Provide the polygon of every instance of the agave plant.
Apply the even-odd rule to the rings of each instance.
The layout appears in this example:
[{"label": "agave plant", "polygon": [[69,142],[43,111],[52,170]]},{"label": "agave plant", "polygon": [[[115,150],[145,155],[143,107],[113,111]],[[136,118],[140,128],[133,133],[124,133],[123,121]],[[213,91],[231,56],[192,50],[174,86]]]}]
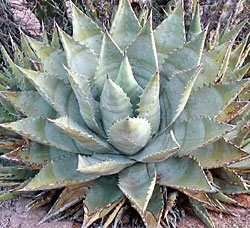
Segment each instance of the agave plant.
[{"label": "agave plant", "polygon": [[[83,227],[87,227],[100,218],[105,217],[103,227],[107,227],[123,207],[127,199],[141,216],[146,226],[153,228],[164,224],[169,204],[175,200],[178,191],[187,195],[194,210],[208,227],[214,227],[206,208],[227,213],[232,213],[222,202],[238,204],[224,193],[233,193],[248,192],[248,183],[235,171],[238,164],[249,157],[249,150],[233,141],[242,130],[235,125],[237,116],[247,112],[248,100],[237,107],[235,99],[249,88],[249,80],[242,79],[249,68],[249,64],[243,65],[247,50],[247,41],[242,42],[237,48],[233,49],[233,41],[246,23],[246,20],[230,31],[226,31],[210,45],[210,51],[203,48],[207,30],[202,31],[198,3],[194,10],[190,29],[187,33],[184,28],[182,2],[174,10],[154,31],[152,27],[152,16],[149,12],[147,22],[140,24],[128,0],[121,0],[112,24],[110,31],[100,28],[88,17],[72,4],[73,30],[73,38],[59,28],[61,47],[56,31],[51,44],[42,42],[26,37],[26,51],[37,67],[35,71],[15,65],[8,57],[12,69],[16,69],[17,76],[29,81],[33,87],[21,92],[1,92],[2,96],[24,115],[23,119],[13,122],[1,124],[1,127],[15,132],[30,140],[24,147],[1,156],[6,160],[19,162],[38,172],[35,177],[25,182],[18,191],[22,192],[43,191],[51,197],[57,189],[63,189],[58,199],[43,221],[58,215],[67,216],[84,212]],[[38,205],[42,198],[38,198],[31,206]],[[228,114],[232,108],[234,114]]]}]

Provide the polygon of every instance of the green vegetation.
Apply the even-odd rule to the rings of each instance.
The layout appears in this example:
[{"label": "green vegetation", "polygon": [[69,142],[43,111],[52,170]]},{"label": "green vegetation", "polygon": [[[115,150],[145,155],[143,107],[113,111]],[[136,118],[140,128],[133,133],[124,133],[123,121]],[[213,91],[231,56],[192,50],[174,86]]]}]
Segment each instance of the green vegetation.
[{"label": "green vegetation", "polygon": [[[108,227],[127,200],[139,212],[147,228],[155,228],[160,223],[164,223],[162,215],[167,202],[175,201],[178,192],[185,194],[195,212],[208,227],[215,227],[206,209],[210,209],[233,214],[223,203],[238,204],[226,194],[248,193],[248,182],[242,178],[248,178],[249,162],[249,79],[244,78],[249,68],[250,64],[244,64],[248,51],[247,40],[233,48],[234,41],[246,22],[244,21],[231,30],[226,30],[210,43],[208,51],[204,46],[207,31],[201,27],[198,2],[194,7],[189,31],[185,31],[183,9],[181,2],[153,31],[151,10],[144,11],[144,17],[137,18],[128,0],[121,0],[109,31],[100,27],[74,5],[72,5],[73,38],[59,28],[55,28],[51,43],[45,34],[43,43],[27,36],[22,37],[24,54],[12,61],[4,49],[2,51],[10,67],[7,74],[0,78],[1,86],[1,112],[15,118],[3,120],[1,126],[3,133],[12,131],[26,139],[24,144],[11,152],[3,151],[2,158],[6,161],[16,163],[1,168],[0,184],[16,186],[1,196],[3,200],[20,193],[44,191],[30,206],[30,208],[42,205],[54,196],[58,189],[62,189],[60,195],[43,221],[47,220],[54,216],[71,216],[84,210],[84,228],[101,218],[105,218],[103,227]],[[167,200],[161,189],[168,189]],[[6,140],[2,147],[7,149]]]}]

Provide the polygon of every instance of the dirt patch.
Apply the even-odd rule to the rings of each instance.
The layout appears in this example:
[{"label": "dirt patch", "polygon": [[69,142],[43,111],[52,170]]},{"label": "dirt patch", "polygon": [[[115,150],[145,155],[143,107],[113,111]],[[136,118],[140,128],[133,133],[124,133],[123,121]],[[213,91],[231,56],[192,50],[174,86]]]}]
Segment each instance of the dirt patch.
[{"label": "dirt patch", "polygon": [[46,215],[46,212],[48,208],[36,209],[29,212],[25,212],[25,206],[30,202],[29,200],[20,198],[20,199],[11,200],[9,201],[5,201],[0,203],[0,227],[2,228],[78,228],[78,226],[76,227],[72,221],[49,222],[44,223],[40,225],[38,225],[38,224],[42,218]]}]

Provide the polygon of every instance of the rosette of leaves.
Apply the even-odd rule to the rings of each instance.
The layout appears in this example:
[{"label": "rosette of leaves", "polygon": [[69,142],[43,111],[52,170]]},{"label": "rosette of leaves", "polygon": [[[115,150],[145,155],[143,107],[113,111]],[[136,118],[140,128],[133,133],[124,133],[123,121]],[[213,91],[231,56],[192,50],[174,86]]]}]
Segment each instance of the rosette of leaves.
[{"label": "rosette of leaves", "polygon": [[[128,0],[121,0],[110,30],[103,30],[72,4],[73,30],[73,38],[58,28],[62,47],[56,34],[51,44],[37,41],[31,38],[26,38],[29,43],[29,56],[39,67],[32,71],[15,65],[21,77],[25,77],[35,87],[21,92],[1,92],[2,96],[27,117],[14,122],[1,124],[2,128],[16,132],[31,141],[24,147],[4,155],[4,159],[17,161],[38,170],[38,174],[26,182],[19,192],[45,191],[51,197],[56,189],[63,189],[59,197],[43,221],[58,215],[63,217],[84,212],[83,227],[87,227],[100,218],[104,218],[103,227],[107,227],[113,220],[117,213],[122,213],[126,198],[142,217],[146,227],[164,226],[164,218],[177,195],[177,191],[186,194],[194,210],[208,227],[214,227],[206,208],[227,213],[232,213],[222,202],[237,204],[235,200],[228,197],[226,193],[247,192],[248,185],[240,175],[228,166],[248,158],[249,153],[232,140],[225,136],[236,129],[233,120],[247,109],[247,102],[229,116],[228,109],[233,107],[235,100],[249,85],[249,80],[243,78],[250,65],[243,65],[246,49],[246,40],[233,50],[233,41],[246,22],[244,21],[231,31],[225,31],[208,51],[203,47],[207,31],[202,29],[200,24],[199,5],[195,6],[189,32],[184,29],[182,2],[154,31],[152,27],[152,16],[149,12],[147,22],[142,25],[135,15]],[[29,206],[35,207],[50,198],[42,195]],[[167,193],[161,189],[168,189]]]},{"label": "rosette of leaves", "polygon": [[[12,51],[14,58],[14,60],[11,59],[4,48],[2,46],[2,53],[4,57],[5,62],[8,67],[3,67],[0,73],[0,123],[12,122],[20,119],[25,116],[12,105],[1,93],[7,92],[11,92],[15,91],[22,92],[31,90],[35,89],[31,83],[24,77],[20,73],[17,67],[24,67],[30,69],[35,69],[34,64],[29,60],[28,56],[21,51],[16,44],[12,42]],[[27,169],[27,165],[20,163],[18,159],[17,162],[13,162],[2,160],[0,160],[0,187],[14,187],[9,191],[0,191],[0,200],[4,200],[13,198],[18,194],[14,191],[19,189],[23,186],[21,182],[25,182],[28,179],[34,176],[37,172],[31,169]],[[28,142],[13,131],[9,131],[5,129],[0,127],[0,155],[4,156],[7,152],[19,150]],[[28,45],[25,42],[24,36],[22,36],[22,45],[25,51],[25,45]]]}]

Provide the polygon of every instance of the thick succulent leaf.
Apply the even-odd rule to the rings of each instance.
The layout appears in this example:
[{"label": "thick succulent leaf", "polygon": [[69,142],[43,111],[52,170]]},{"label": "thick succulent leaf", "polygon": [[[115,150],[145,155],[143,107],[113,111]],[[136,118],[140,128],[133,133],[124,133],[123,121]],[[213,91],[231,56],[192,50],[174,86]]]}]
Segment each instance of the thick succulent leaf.
[{"label": "thick succulent leaf", "polygon": [[81,43],[86,45],[92,49],[98,54],[99,54],[101,48],[101,44],[103,33],[101,29],[87,16],[83,13],[73,4],[72,5],[72,15],[73,21],[72,19],[73,29],[73,38]]},{"label": "thick succulent leaf", "polygon": [[7,86],[11,86],[11,80],[12,82],[11,78],[8,77],[8,72],[6,76],[3,72],[0,72],[0,82],[2,87],[3,85],[3,87],[0,91],[6,91],[7,90],[6,86],[9,85]]},{"label": "thick succulent leaf", "polygon": [[67,186],[60,195],[56,202],[55,203],[46,216],[42,219],[40,223],[42,223],[55,216],[67,210],[74,205],[82,200],[83,200],[85,194],[86,194],[88,187],[87,189],[86,184],[76,184],[78,185]]},{"label": "thick succulent leaf", "polygon": [[163,202],[163,198],[160,187],[159,185],[155,185],[155,187],[152,195],[150,200],[149,201],[147,208],[144,212],[141,211],[136,208],[141,216],[144,223],[148,228],[154,228],[158,226],[160,222],[160,218],[162,214],[164,201]]},{"label": "thick succulent leaf", "polygon": [[156,172],[153,164],[146,164],[138,163],[133,166],[129,167],[125,169],[119,173],[119,183],[118,185],[121,190],[130,201],[134,204],[135,204],[135,207],[144,212],[146,209],[150,199],[153,193],[156,182]]},{"label": "thick succulent leaf", "polygon": [[21,41],[22,49],[25,55],[34,61],[39,61],[38,57],[37,56],[33,50],[31,48],[26,36],[22,33],[21,36]]},{"label": "thick succulent leaf", "polygon": [[152,130],[152,135],[153,135],[158,131],[160,123],[160,105],[159,96],[160,86],[159,73],[156,73],[150,81],[144,90],[142,96],[140,97],[139,110],[138,108],[139,116],[139,117],[147,119],[151,126]]},{"label": "thick succulent leaf", "polygon": [[248,102],[250,99],[250,88],[248,88],[244,90],[239,94],[239,101],[242,102],[240,101],[245,102],[243,101]]},{"label": "thick succulent leaf", "polygon": [[162,161],[168,158],[176,152],[179,148],[179,146],[172,133],[168,134],[169,133],[165,132],[160,135],[154,137],[148,144],[144,149],[137,154],[131,157],[132,159],[136,159],[138,161],[151,163],[152,162],[157,162]]},{"label": "thick succulent leaf", "polygon": [[78,171],[85,173],[90,173],[102,175],[110,175],[118,173],[125,168],[132,165],[135,161],[127,159],[126,158],[120,155],[113,155],[107,156],[108,155],[104,156],[95,156],[89,157],[83,156],[79,156],[79,160]]},{"label": "thick succulent leaf", "polygon": [[[0,105],[0,111],[1,115],[0,119],[0,123],[4,123],[16,121],[16,117],[11,116],[4,112],[2,112],[1,107]],[[0,128],[0,134],[3,136],[13,137],[18,139],[19,138],[20,138],[17,134],[12,131],[10,131],[1,127]],[[3,143],[3,148],[5,148],[5,146]],[[12,147],[11,150],[13,149]]]},{"label": "thick succulent leaf", "polygon": [[232,163],[238,161],[249,155],[245,152],[245,151],[231,144],[226,142],[223,140],[219,140],[207,146],[206,146],[199,149],[193,153],[191,154],[200,162],[201,166],[205,169],[208,169],[220,167],[231,164]]},{"label": "thick succulent leaf", "polygon": [[101,218],[106,215],[114,208],[120,203],[120,201],[124,199],[123,194],[120,190],[117,185],[117,181],[118,181],[116,176],[111,176],[107,177],[102,177],[96,180],[97,181],[93,184],[84,201],[85,212],[84,219],[83,228],[90,226],[93,222],[100,218]]},{"label": "thick succulent leaf", "polygon": [[91,90],[91,86],[88,78],[82,75],[75,73],[71,71],[67,70],[70,82],[73,89],[77,98],[79,104],[80,110],[81,115],[87,126],[95,132],[103,136],[105,136],[104,135],[101,124],[101,116],[99,108],[99,105],[95,100],[92,95]]},{"label": "thick succulent leaf", "polygon": [[56,27],[54,27],[54,30],[52,35],[51,46],[55,48],[60,49],[61,47],[59,36],[58,32]]},{"label": "thick succulent leaf", "polygon": [[140,30],[141,28],[136,16],[128,0],[120,0],[119,5],[114,18],[111,28],[110,33],[112,37],[122,50],[124,50],[128,45],[135,37]]},{"label": "thick succulent leaf", "polygon": [[67,117],[65,116],[64,116],[54,120],[50,119],[49,121],[58,129],[65,134],[76,140],[81,143],[82,147],[90,151],[92,151],[96,153],[110,153],[112,150],[108,144],[100,138],[92,133],[87,129],[86,129],[78,124]]},{"label": "thick succulent leaf", "polygon": [[228,140],[238,146],[241,147],[248,153],[250,152],[249,148],[245,147],[248,141],[250,135],[250,131],[247,127],[247,124],[245,127],[244,124],[241,126],[240,127],[240,123],[233,131],[228,133],[225,137],[226,140]]},{"label": "thick succulent leaf", "polygon": [[145,87],[151,79],[152,77],[158,69],[158,60],[157,55],[154,38],[152,27],[152,15],[135,39],[128,48],[127,53],[135,78],[141,87],[145,88]]},{"label": "thick succulent leaf", "polygon": [[241,161],[235,163],[228,166],[230,168],[236,169],[245,170],[249,169],[250,165],[250,157],[247,158]]},{"label": "thick succulent leaf", "polygon": [[50,149],[50,153],[52,158],[51,162],[46,165],[39,173],[39,174],[34,177],[28,185],[24,187],[21,191],[34,191],[54,189],[77,184],[86,183],[95,179],[99,177],[94,174],[84,174],[76,171],[78,164],[78,154],[67,153],[59,150],[54,149]]},{"label": "thick succulent leaf", "polygon": [[228,204],[232,204],[236,206],[241,206],[237,201],[226,195],[221,192],[220,192],[213,194],[209,194],[209,198],[210,197],[214,199],[219,200],[221,202],[227,203]]},{"label": "thick succulent leaf", "polygon": [[164,62],[164,59],[169,53],[175,49],[182,47],[185,41],[185,32],[184,25],[183,12],[182,5],[180,2],[179,4],[175,10],[158,26],[154,32],[155,42],[158,55],[159,63],[160,67]]},{"label": "thick succulent leaf", "polygon": [[206,35],[205,31],[196,36],[196,38],[189,42],[185,43],[183,47],[172,52],[168,54],[168,55],[165,59],[164,63],[162,67],[162,71],[160,74],[166,78],[170,78],[172,74],[195,67],[197,67],[200,63],[203,50],[204,43]]},{"label": "thick succulent leaf", "polygon": [[142,89],[138,84],[135,79],[133,75],[132,69],[127,57],[126,55],[123,59],[115,82],[120,86],[130,99],[132,105],[134,110],[137,108],[137,104],[139,103],[139,97],[142,93]]},{"label": "thick succulent leaf", "polygon": [[100,53],[99,61],[97,69],[95,73],[94,79],[95,91],[94,92],[98,98],[102,90],[107,77],[107,75],[113,80],[115,80],[119,71],[120,65],[122,61],[123,57],[123,55],[120,49],[117,45],[112,39],[108,33],[106,33],[103,37],[102,45]]},{"label": "thick succulent leaf", "polygon": [[170,158],[162,162],[156,163],[156,170],[159,177],[159,184],[179,189],[195,191],[200,191],[213,192],[214,190],[212,186],[210,185],[206,176],[198,162],[191,158],[187,157],[180,158]]},{"label": "thick succulent leaf", "polygon": [[220,168],[219,168],[211,170],[212,174],[217,178],[224,180],[231,184],[238,185],[236,186],[241,186],[243,188],[247,190],[247,187],[245,182],[243,178],[237,174],[236,173],[236,172],[227,168],[222,167]]},{"label": "thick succulent leaf", "polygon": [[[161,109],[160,110],[161,114],[161,118],[159,129],[159,132],[165,131],[169,125],[171,121],[171,112],[170,105],[167,94],[166,89],[164,87],[164,82],[162,81],[165,81],[165,86],[167,81],[167,80],[162,77],[160,79],[160,84],[162,85],[160,91],[160,105]],[[164,118],[162,118],[163,117],[164,115]]]},{"label": "thick succulent leaf", "polygon": [[41,118],[27,118],[18,121],[4,124],[1,124],[1,127],[3,127],[9,130],[11,130],[25,137],[34,141],[45,145],[54,147],[65,151],[77,153],[82,153],[77,148],[74,141],[68,136],[64,134],[59,131],[50,123],[45,119]]},{"label": "thick succulent leaf", "polygon": [[107,78],[102,91],[100,101],[100,108],[102,119],[103,126],[106,133],[108,133],[109,130],[112,125],[117,121],[126,118],[124,117],[132,116],[132,112],[133,112],[129,97],[125,93],[120,86],[119,86],[114,82],[111,79]]},{"label": "thick succulent leaf", "polygon": [[138,118],[127,118],[122,120],[115,123],[111,128],[108,135],[109,139],[108,139],[110,143],[123,153],[127,155],[132,155],[136,153],[140,150],[146,145],[150,138],[151,134],[151,127],[147,120],[146,119]]},{"label": "thick succulent leaf", "polygon": [[168,100],[164,105],[168,107],[168,112],[167,120],[169,121],[168,124],[172,124],[179,116],[183,110],[188,100],[194,84],[197,77],[200,71],[200,68],[196,67],[195,68],[189,69],[185,71],[180,72],[173,75],[172,76],[166,84],[165,87],[166,96]]},{"label": "thick succulent leaf", "polygon": [[244,58],[243,53],[247,45],[248,40],[248,36],[245,40],[246,41],[243,41],[233,50],[229,60],[229,62],[226,73],[228,74],[231,73],[240,67],[244,61]]},{"label": "thick succulent leaf", "polygon": [[187,35],[187,37],[188,41],[193,39],[194,38],[201,32],[202,32],[201,27],[200,10],[200,5],[197,1],[193,9],[193,11],[192,18],[189,31]]},{"label": "thick succulent leaf", "polygon": [[26,77],[19,71],[18,67],[13,61],[6,51],[2,45],[1,48],[1,52],[2,52],[10,67],[12,71],[15,76],[13,76],[17,79],[18,85],[22,90],[32,90],[36,89],[34,87]]},{"label": "thick succulent leaf", "polygon": [[16,163],[16,162],[31,165],[32,165],[33,168],[36,165],[40,167],[42,165],[46,164],[46,162],[50,160],[50,156],[49,147],[33,142],[25,146],[12,151],[1,156],[0,158],[8,161]]},{"label": "thick succulent leaf", "polygon": [[[223,122],[228,123],[232,121],[235,118],[239,116],[250,107],[250,103],[246,101],[233,101],[225,108],[223,110],[220,114],[216,116],[216,120],[220,122]],[[241,92],[240,96],[242,94]]]},{"label": "thick succulent leaf", "polygon": [[[248,140],[244,146],[243,149],[247,151],[249,154],[250,150],[250,146],[249,137]],[[250,134],[249,133],[249,135],[250,135]]]},{"label": "thick succulent leaf", "polygon": [[46,72],[58,75],[58,77],[66,81],[67,83],[67,75],[63,67],[63,65],[67,64],[65,53],[64,54],[63,50],[57,49],[42,43],[34,39],[29,37],[28,40],[31,46],[39,58],[43,65],[44,69]]},{"label": "thick succulent leaf", "polygon": [[234,194],[249,193],[249,190],[246,190],[246,188],[238,185],[232,184],[229,182],[225,180],[223,180],[219,178],[214,178],[214,184],[220,188],[220,191],[226,194]]},{"label": "thick succulent leaf", "polygon": [[232,128],[232,126],[223,124],[217,122],[203,117],[203,118],[194,119],[187,121],[180,122],[173,125],[173,131],[177,141],[180,145],[180,149],[177,153],[178,156],[181,156],[189,154],[192,151],[196,150],[205,146],[219,139],[220,138],[228,131]]},{"label": "thick succulent leaf", "polygon": [[209,215],[207,210],[204,205],[201,204],[197,201],[190,199],[189,200],[190,204],[194,211],[194,212],[203,223],[209,228],[213,228],[215,227],[212,220]]},{"label": "thick succulent leaf", "polygon": [[225,77],[226,71],[228,69],[229,61],[232,51],[232,44],[230,45],[224,60],[220,70],[215,81],[222,82],[224,77]]},{"label": "thick succulent leaf", "polygon": [[240,68],[235,70],[236,71],[231,72],[227,74],[223,77],[223,82],[233,81],[236,80],[240,80],[245,76],[248,71],[250,67],[250,63],[247,63],[247,64]]},{"label": "thick succulent leaf", "polygon": [[39,93],[59,114],[68,116],[72,119],[79,123],[83,122],[82,121],[79,111],[79,106],[74,93],[73,93],[72,89],[69,84],[64,84],[66,83],[62,80],[56,77],[56,75],[38,72],[24,69],[21,69],[24,74],[32,81]]},{"label": "thick succulent leaf", "polygon": [[241,81],[236,81],[225,84],[218,84],[205,86],[196,90],[191,94],[183,112],[180,117],[180,120],[192,118],[196,116],[205,116],[213,118],[217,115],[229,104],[235,99],[238,95],[249,83],[246,79]]},{"label": "thick succulent leaf", "polygon": [[11,115],[18,116],[19,114],[15,107],[9,102],[3,94],[3,93],[0,92],[0,104],[5,110],[5,111]]},{"label": "thick succulent leaf", "polygon": [[217,46],[212,50],[208,51],[203,54],[201,62],[202,62],[202,70],[199,75],[194,86],[194,88],[201,87],[205,84],[209,84],[214,82],[218,76],[219,73],[221,69],[223,63],[228,52],[229,48],[231,48],[230,43],[224,43],[223,45]]},{"label": "thick succulent leaf", "polygon": [[2,95],[7,98],[7,100],[13,104],[16,108],[29,117],[37,117],[37,116],[53,118],[56,116],[56,111],[42,98],[38,92],[32,91],[29,91],[25,92],[1,92]]},{"label": "thick succulent leaf", "polygon": [[213,203],[209,197],[210,195],[217,194],[215,193],[209,194],[209,195],[208,197],[208,193],[202,192],[197,192],[185,190],[179,190],[189,197],[190,198],[194,200],[198,201],[203,204],[213,207],[214,206]]},{"label": "thick succulent leaf", "polygon": [[66,54],[68,66],[71,71],[81,74],[90,78],[92,78],[94,75],[97,64],[98,63],[96,54],[90,49],[86,46],[76,41],[67,34],[61,30],[59,30],[62,43]]},{"label": "thick succulent leaf", "polygon": [[245,20],[243,21],[232,29],[233,30],[228,31],[228,30],[223,33],[219,40],[219,44],[225,43],[225,42],[229,41],[233,41],[237,36],[242,29],[245,25],[247,22],[247,20]]},{"label": "thick succulent leaf", "polygon": [[249,130],[248,134],[244,140],[243,145],[243,149],[247,151],[249,154],[250,148],[250,132]]},{"label": "thick succulent leaf", "polygon": [[42,42],[47,45],[49,45],[49,41],[47,32],[45,30],[44,24],[42,21],[42,34],[43,32],[42,38]]}]

